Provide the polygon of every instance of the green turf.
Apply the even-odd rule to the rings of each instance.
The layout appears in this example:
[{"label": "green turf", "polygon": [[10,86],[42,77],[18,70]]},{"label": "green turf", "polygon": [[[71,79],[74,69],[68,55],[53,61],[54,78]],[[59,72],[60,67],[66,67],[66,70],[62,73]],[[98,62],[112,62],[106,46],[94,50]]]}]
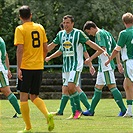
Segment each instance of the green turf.
[{"label": "green turf", "polygon": [[[68,103],[63,116],[55,116],[54,119],[55,125],[55,129],[51,132],[56,133],[133,133],[133,119],[131,118],[126,118],[118,117],[119,109],[115,103],[113,99],[102,99],[98,105],[95,111],[95,116],[83,116],[78,120],[67,120],[65,119],[71,115],[71,111],[70,106],[68,101]],[[22,119],[23,118],[19,118],[13,119],[11,118],[14,114],[15,113],[9,102],[6,100],[1,100],[0,103],[0,133],[17,133],[17,131],[24,129],[24,123]],[[35,133],[46,133],[48,132],[47,127],[46,120],[44,117],[34,105],[29,100],[29,104],[31,109],[31,122]],[[56,111],[59,106],[60,100],[45,100],[45,102],[47,106],[49,111]],[[85,109],[82,105],[83,110],[85,110]]]}]

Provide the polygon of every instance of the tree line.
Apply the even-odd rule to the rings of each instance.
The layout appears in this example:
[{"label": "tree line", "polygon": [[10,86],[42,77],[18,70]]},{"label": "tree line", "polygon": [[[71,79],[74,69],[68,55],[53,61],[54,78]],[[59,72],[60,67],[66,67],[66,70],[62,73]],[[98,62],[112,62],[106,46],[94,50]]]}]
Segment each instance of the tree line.
[{"label": "tree line", "polygon": [[[124,30],[124,26],[121,20],[122,14],[126,12],[133,12],[133,0],[101,0],[66,0],[68,1],[60,0],[9,0],[1,0],[0,3],[0,35],[4,40],[6,44],[7,50],[9,57],[11,66],[12,65],[16,65],[16,48],[14,45],[14,33],[16,26],[20,25],[21,23],[18,12],[19,7],[23,5],[27,5],[30,6],[33,16],[32,20],[43,25],[46,31],[47,35],[49,41],[47,42],[49,43],[53,40],[59,30],[59,25],[61,22],[64,15],[69,14],[73,15],[75,19],[75,28],[81,29],[82,31],[83,27],[83,26],[86,21],[91,20],[95,22],[99,28],[103,28],[111,32],[117,41],[118,34],[123,28]],[[57,60],[52,60],[45,64],[62,64],[62,59],[60,58],[55,59]],[[87,46],[87,49],[90,54],[91,55],[94,51],[92,50]],[[94,40],[94,38],[90,36],[90,39]],[[54,52],[53,50],[50,54]],[[96,60],[94,60],[95,64]]]}]

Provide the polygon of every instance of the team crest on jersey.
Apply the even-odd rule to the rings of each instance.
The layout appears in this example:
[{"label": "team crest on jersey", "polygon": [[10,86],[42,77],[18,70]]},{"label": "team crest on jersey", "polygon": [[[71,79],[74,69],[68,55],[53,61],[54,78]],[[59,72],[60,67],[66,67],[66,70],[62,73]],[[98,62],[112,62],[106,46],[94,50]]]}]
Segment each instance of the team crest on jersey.
[{"label": "team crest on jersey", "polygon": [[63,43],[63,47],[66,49],[68,49],[72,47],[72,43],[70,41],[66,41]]}]

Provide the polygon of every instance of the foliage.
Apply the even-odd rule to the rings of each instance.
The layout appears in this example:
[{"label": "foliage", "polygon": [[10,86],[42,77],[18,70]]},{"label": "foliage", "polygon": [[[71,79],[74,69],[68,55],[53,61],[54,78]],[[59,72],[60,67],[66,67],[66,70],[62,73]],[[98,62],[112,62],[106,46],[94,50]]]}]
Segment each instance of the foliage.
[{"label": "foliage", "polygon": [[[98,27],[103,28],[111,32],[115,38],[116,40],[118,35],[118,34],[124,27],[122,23],[121,18],[122,14],[126,12],[133,12],[133,10],[132,6],[133,0],[122,0],[124,1],[118,0],[95,0],[97,1],[89,0],[66,0],[68,1],[60,0],[31,0],[1,0],[0,3],[0,16],[1,20],[0,23],[1,27],[0,28],[0,36],[2,36],[5,41],[7,45],[7,51],[9,55],[10,60],[10,64],[16,64],[16,60],[15,53],[16,49],[13,45],[14,37],[14,31],[17,25],[21,24],[21,23],[18,16],[18,10],[20,6],[25,5],[29,5],[32,11],[33,17],[33,21],[42,24],[45,28],[46,30],[49,43],[53,40],[59,30],[59,25],[62,20],[62,17],[67,14],[71,14],[74,16],[75,20],[75,27],[81,29],[82,29],[84,24],[87,20],[91,20],[95,22],[98,26]],[[59,58],[55,60],[51,60],[48,64],[62,64],[62,58]],[[90,54],[91,54],[95,51],[86,46]],[[50,54],[57,50],[58,48],[54,49]],[[93,40],[95,38],[89,37]],[[95,59],[94,64],[96,61]]]}]

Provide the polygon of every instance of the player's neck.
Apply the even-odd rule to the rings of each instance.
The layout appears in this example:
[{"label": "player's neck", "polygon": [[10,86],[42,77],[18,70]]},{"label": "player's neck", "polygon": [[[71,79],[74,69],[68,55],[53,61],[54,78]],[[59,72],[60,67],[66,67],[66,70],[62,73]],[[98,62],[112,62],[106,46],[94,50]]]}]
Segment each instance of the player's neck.
[{"label": "player's neck", "polygon": [[31,19],[26,19],[28,20],[23,20],[23,24],[27,22],[31,22]]},{"label": "player's neck", "polygon": [[133,24],[126,24],[126,26],[125,24],[126,28],[131,28],[129,27],[133,26]]}]

